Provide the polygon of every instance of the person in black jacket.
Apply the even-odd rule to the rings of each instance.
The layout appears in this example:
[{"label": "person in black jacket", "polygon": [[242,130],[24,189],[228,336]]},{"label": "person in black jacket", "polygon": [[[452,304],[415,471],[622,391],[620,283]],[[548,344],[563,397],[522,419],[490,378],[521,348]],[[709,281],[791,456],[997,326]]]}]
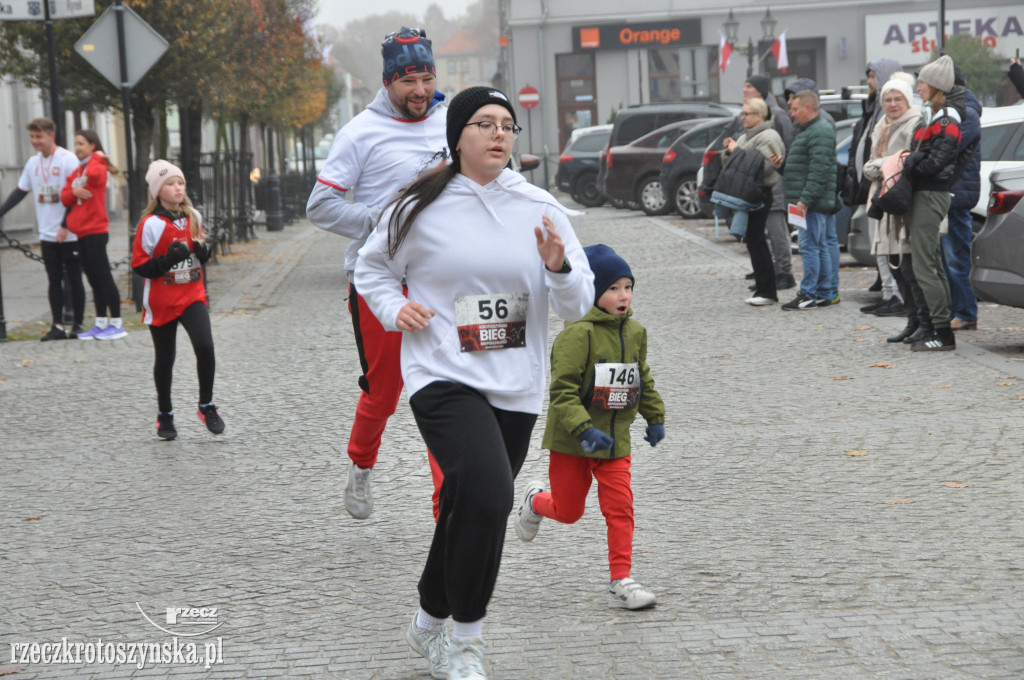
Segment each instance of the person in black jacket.
[{"label": "person in black jacket", "polygon": [[1008,75],[1012,83],[1022,98],[1024,98],[1024,67],[1022,67],[1020,57],[1011,59]]},{"label": "person in black jacket", "polygon": [[904,172],[908,173],[913,187],[913,194],[908,227],[911,244],[913,273],[921,288],[931,316],[932,328],[911,346],[914,351],[946,351],[955,349],[954,333],[950,326],[951,314],[949,285],[945,275],[939,236],[939,227],[950,206],[950,195],[961,136],[961,126],[965,113],[947,100],[947,94],[954,89],[954,63],[948,55],[944,55],[922,68],[918,76],[917,92],[926,103],[920,124],[915,131],[912,144],[904,163]]},{"label": "person in black jacket", "polygon": [[954,81],[956,85],[946,101],[956,108],[963,108],[965,114],[961,128],[961,138],[953,185],[951,189],[952,197],[948,215],[948,233],[941,239],[947,277],[950,286],[952,319],[951,326],[954,331],[977,329],[978,311],[977,299],[970,284],[971,260],[971,244],[973,236],[973,222],[971,211],[978,202],[980,195],[981,130],[980,125],[981,104],[973,93],[965,87],[965,80],[962,72],[957,66]]}]

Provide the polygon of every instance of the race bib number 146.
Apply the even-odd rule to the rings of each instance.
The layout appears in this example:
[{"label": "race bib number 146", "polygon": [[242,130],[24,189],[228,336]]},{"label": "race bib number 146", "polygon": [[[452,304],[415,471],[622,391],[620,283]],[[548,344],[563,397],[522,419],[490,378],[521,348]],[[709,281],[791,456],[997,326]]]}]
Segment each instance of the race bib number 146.
[{"label": "race bib number 146", "polygon": [[491,294],[460,297],[455,299],[455,316],[458,330],[461,352],[467,352],[513,348],[526,346],[526,319],[529,302],[529,293],[516,294]]},{"label": "race bib number 146", "polygon": [[614,410],[632,408],[636,406],[639,399],[641,383],[638,363],[601,363],[595,365],[595,382],[592,405],[599,408]]}]

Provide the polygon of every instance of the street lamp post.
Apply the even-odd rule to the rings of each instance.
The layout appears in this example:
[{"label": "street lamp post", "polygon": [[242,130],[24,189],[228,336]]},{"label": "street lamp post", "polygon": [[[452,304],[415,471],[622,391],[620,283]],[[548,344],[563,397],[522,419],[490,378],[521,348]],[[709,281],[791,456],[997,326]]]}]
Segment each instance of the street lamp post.
[{"label": "street lamp post", "polygon": [[[728,17],[723,26],[727,40],[734,50],[738,50],[746,56],[748,61],[747,78],[751,77],[754,72],[755,63],[759,64],[766,54],[758,56],[756,47],[753,42],[752,37],[748,36],[748,43],[744,46],[738,45],[739,21],[735,18],[733,10],[730,9]],[[771,14],[769,6],[760,22],[763,33],[762,41],[774,41],[774,32],[777,21]]]}]

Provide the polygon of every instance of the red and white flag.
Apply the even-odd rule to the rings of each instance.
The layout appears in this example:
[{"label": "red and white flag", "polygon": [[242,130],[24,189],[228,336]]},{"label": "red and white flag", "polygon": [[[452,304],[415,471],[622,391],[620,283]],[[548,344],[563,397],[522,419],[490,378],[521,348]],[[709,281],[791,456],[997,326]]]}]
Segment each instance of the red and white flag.
[{"label": "red and white flag", "polygon": [[788,59],[785,32],[784,30],[779,38],[773,43],[770,49],[776,61],[777,68],[781,73],[786,74],[788,67]]},{"label": "red and white flag", "polygon": [[721,37],[720,42],[720,67],[722,72],[725,72],[733,51],[733,47],[727,40],[725,35],[720,30],[719,32]]}]

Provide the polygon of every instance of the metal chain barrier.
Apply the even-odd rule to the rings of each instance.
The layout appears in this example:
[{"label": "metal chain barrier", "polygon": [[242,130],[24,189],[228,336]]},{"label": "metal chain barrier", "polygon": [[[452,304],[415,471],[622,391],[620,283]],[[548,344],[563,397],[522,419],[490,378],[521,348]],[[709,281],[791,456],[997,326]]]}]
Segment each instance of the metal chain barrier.
[{"label": "metal chain barrier", "polygon": [[[20,251],[27,257],[38,262],[42,263],[43,259],[41,255],[32,251],[30,247],[23,244],[17,239],[10,236],[0,228],[0,237],[7,242],[10,247]],[[131,256],[126,254],[123,258],[110,264],[110,269],[115,271],[118,267],[130,263]]]}]

